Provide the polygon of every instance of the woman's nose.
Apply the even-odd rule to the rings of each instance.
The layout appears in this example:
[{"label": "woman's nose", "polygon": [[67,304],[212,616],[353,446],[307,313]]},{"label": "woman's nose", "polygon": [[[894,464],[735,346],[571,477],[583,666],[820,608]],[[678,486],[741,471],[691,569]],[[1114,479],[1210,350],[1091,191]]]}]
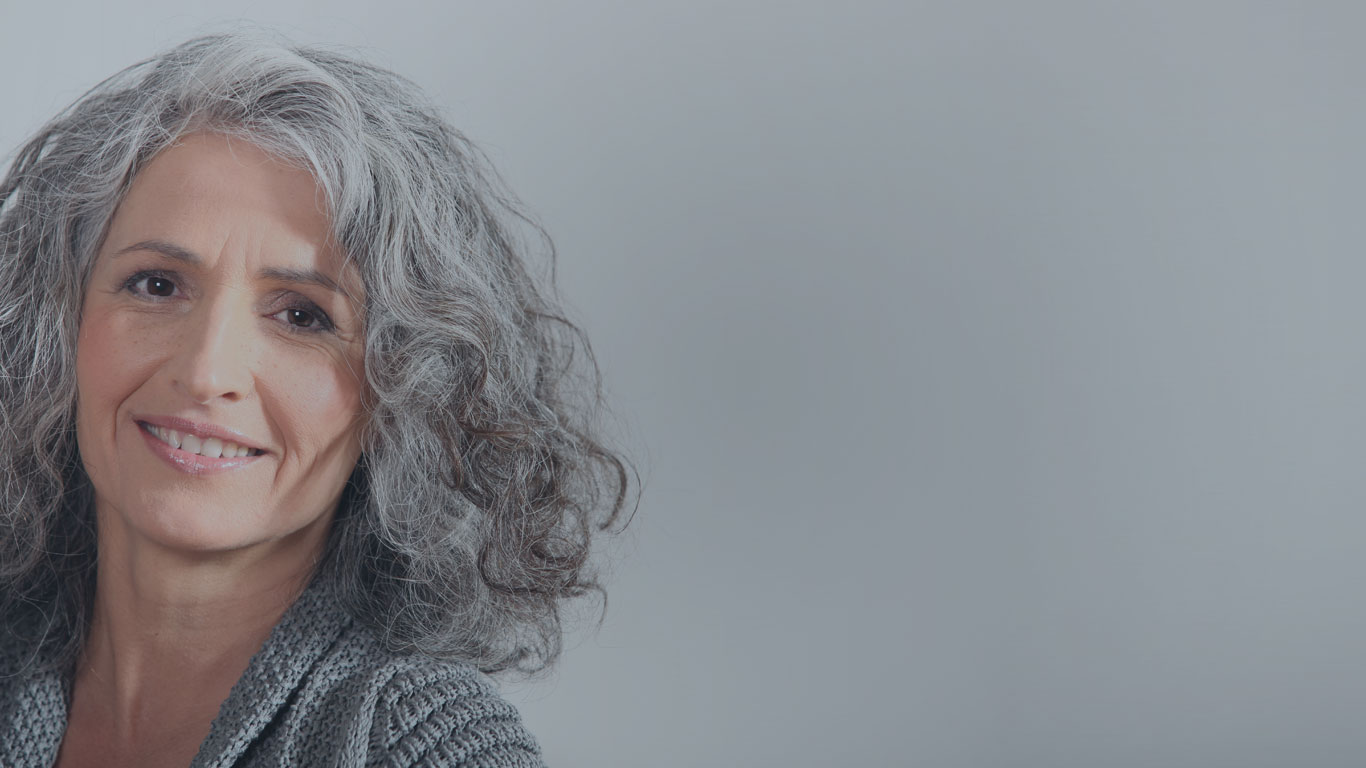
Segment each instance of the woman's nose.
[{"label": "woman's nose", "polygon": [[213,302],[205,302],[177,321],[183,324],[181,333],[177,334],[178,349],[174,351],[172,373],[174,386],[197,403],[207,405],[217,400],[236,402],[250,395],[253,388],[253,313],[246,309],[233,307],[230,301],[220,300]]}]

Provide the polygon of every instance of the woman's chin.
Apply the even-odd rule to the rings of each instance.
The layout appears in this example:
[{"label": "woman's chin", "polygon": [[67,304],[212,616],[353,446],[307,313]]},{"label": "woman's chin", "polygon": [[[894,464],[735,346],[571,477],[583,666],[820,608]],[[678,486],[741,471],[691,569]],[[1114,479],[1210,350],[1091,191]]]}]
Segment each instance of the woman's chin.
[{"label": "woman's chin", "polygon": [[225,554],[250,547],[255,542],[239,511],[234,513],[224,509],[200,505],[197,509],[159,504],[141,506],[135,509],[116,510],[110,509],[100,519],[102,532],[114,533],[111,528],[121,529],[121,538],[131,539],[127,543],[134,547],[147,544],[189,555]]}]

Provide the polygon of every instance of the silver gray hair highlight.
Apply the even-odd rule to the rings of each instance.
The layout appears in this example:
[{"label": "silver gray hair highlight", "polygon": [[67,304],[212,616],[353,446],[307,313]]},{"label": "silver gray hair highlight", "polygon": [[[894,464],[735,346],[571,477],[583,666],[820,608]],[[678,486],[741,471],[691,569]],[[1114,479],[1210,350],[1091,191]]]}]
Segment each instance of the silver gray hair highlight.
[{"label": "silver gray hair highlight", "polygon": [[533,274],[529,255],[554,250],[477,151],[408,80],[340,52],[296,46],[258,32],[233,32],[196,38],[106,79],[43,127],[19,151],[0,189],[0,615],[23,614],[61,649],[62,659],[74,659],[84,638],[92,594],[96,544],[89,479],[84,476],[75,435],[75,347],[86,280],[112,215],[136,174],[160,151],[191,131],[210,130],[247,140],[312,172],[325,194],[337,238],[365,281],[367,419],[362,457],[342,498],[321,570],[334,580],[349,611],[382,634],[393,649],[473,662],[486,671],[542,669],[560,653],[564,601],[600,590],[589,563],[596,535],[621,525],[632,494],[630,463],[599,436],[602,382],[588,340],[557,305],[552,278]]}]

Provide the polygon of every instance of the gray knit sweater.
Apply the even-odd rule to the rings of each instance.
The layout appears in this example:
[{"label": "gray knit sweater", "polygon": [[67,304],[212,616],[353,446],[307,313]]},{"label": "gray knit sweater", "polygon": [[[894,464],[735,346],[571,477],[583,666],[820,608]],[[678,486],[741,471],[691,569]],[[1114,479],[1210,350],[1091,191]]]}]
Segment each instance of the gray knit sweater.
[{"label": "gray knit sweater", "polygon": [[[223,703],[191,768],[242,766],[458,766],[468,768],[543,768],[536,742],[523,727],[515,709],[499,697],[490,681],[470,665],[393,654],[383,649],[377,637],[342,610],[323,581],[310,586],[282,618]],[[32,649],[0,641],[0,766],[7,768],[46,768],[54,763],[66,725],[69,680]]]}]

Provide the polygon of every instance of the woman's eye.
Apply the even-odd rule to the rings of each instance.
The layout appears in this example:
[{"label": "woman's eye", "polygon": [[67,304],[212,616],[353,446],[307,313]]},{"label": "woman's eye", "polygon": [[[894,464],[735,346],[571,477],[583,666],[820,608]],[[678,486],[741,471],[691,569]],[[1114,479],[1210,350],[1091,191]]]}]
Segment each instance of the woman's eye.
[{"label": "woman's eye", "polygon": [[174,284],[163,278],[149,278],[147,282],[147,291],[152,295],[160,296],[164,297],[173,295],[175,288]]},{"label": "woman's eye", "polygon": [[134,292],[141,295],[162,298],[168,298],[174,296],[177,288],[175,283],[164,276],[139,274],[133,276],[127,283],[127,287]]},{"label": "woman's eye", "polygon": [[274,315],[294,328],[305,330],[325,330],[331,325],[324,315],[307,309],[297,308],[288,308]]}]

